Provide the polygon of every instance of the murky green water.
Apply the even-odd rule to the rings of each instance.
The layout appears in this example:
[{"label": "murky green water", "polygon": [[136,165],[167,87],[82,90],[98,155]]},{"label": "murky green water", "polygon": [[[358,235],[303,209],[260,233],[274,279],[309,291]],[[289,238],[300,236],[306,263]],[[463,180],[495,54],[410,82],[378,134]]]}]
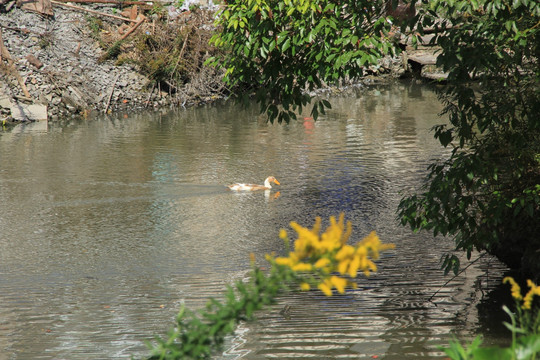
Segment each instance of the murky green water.
[{"label": "murky green water", "polygon": [[[379,273],[368,279],[360,278],[358,290],[331,299],[315,292],[284,295],[275,306],[262,312],[256,322],[240,325],[236,337],[229,339],[225,353],[217,358],[231,359],[344,358],[426,359],[440,356],[437,346],[446,344],[452,332],[467,339],[480,329],[499,342],[495,324],[484,319],[483,310],[490,301],[472,286],[479,279],[484,291],[498,285],[504,268],[494,259],[483,259],[457,279],[445,285],[447,279],[438,268],[441,255],[452,248],[452,241],[431,238],[428,234],[414,234],[397,224],[395,210],[402,193],[418,187],[430,161],[444,154],[428,129],[444,120],[436,116],[441,107],[431,89],[413,84],[361,88],[346,97],[332,98],[333,110],[316,122],[306,118],[283,126],[258,122],[256,107],[246,110],[228,104],[163,114],[146,114],[49,125],[48,129],[23,127],[0,133],[0,359],[107,359],[139,357],[147,353],[143,341],[167,332],[181,303],[200,309],[210,296],[219,297],[227,283],[246,276],[251,251],[261,260],[265,253],[284,251],[277,232],[294,220],[308,227],[318,215],[324,219],[343,211],[353,224],[353,242],[375,229],[385,242],[394,242],[398,248],[379,261]],[[223,186],[234,181],[260,183],[271,174],[283,184],[270,193],[235,194]],[[285,304],[291,307],[290,318],[279,314]],[[432,302],[426,301],[438,290]]]}]

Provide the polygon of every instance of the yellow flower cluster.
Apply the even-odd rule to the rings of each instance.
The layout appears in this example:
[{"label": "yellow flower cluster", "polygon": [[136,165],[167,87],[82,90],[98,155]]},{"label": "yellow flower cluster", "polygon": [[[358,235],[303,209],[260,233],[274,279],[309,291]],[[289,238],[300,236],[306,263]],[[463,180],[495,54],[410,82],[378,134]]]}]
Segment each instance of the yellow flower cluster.
[{"label": "yellow flower cluster", "polygon": [[[298,237],[294,244],[294,251],[289,252],[289,256],[273,258],[267,254],[267,260],[278,265],[287,267],[296,273],[309,273],[318,277],[317,287],[327,295],[331,296],[334,287],[339,293],[343,293],[348,285],[356,286],[343,277],[347,276],[354,279],[360,270],[367,276],[378,269],[372,260],[377,260],[381,251],[394,248],[394,244],[383,244],[374,231],[355,246],[347,245],[352,229],[350,221],[344,224],[344,214],[342,213],[337,221],[335,217],[330,217],[330,226],[320,235],[321,220],[318,216],[312,229],[303,227],[295,222],[291,222],[291,227],[297,232]],[[307,281],[300,284],[301,290],[308,290],[312,287]],[[288,236],[286,231],[282,229],[279,236],[288,243]]]},{"label": "yellow flower cluster", "polygon": [[527,280],[527,284],[530,289],[524,297],[521,294],[521,288],[512,277],[506,277],[503,279],[503,283],[511,283],[511,292],[512,296],[515,300],[519,302],[522,300],[521,308],[525,310],[530,310],[532,306],[532,302],[535,295],[540,297],[540,287],[535,284],[529,279]]}]

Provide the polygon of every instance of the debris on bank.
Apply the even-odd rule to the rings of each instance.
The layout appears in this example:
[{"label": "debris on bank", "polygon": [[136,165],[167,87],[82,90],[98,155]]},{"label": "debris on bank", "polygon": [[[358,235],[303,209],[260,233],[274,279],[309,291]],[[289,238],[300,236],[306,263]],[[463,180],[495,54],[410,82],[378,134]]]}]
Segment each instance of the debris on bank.
[{"label": "debris on bank", "polygon": [[[87,116],[94,113],[199,104],[221,96],[225,90],[219,74],[213,69],[201,69],[206,56],[210,56],[206,48],[212,28],[213,16],[218,7],[211,2],[197,1],[184,1],[182,8],[163,2],[116,0],[43,0],[0,0],[0,122],[13,121],[17,122],[45,120],[52,118],[75,116]],[[171,54],[175,56],[176,70],[163,73],[160,59]]]}]

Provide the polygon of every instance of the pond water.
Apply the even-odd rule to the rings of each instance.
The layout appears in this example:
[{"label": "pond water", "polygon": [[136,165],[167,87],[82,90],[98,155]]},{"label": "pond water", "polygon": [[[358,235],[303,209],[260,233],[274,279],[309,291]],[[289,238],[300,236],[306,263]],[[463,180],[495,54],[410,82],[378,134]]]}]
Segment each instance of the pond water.
[{"label": "pond water", "polygon": [[[441,356],[438,346],[446,345],[453,334],[468,340],[481,330],[489,342],[504,342],[499,319],[493,320],[494,299],[487,290],[498,289],[505,268],[493,258],[483,258],[453,281],[440,270],[440,257],[452,248],[452,241],[425,233],[415,234],[398,224],[395,210],[401,196],[418,187],[431,161],[445,154],[428,129],[444,120],[437,116],[441,106],[432,89],[412,83],[360,87],[343,96],[330,98],[334,108],[316,122],[304,115],[289,124],[268,124],[259,120],[256,107],[244,109],[229,103],[173,112],[132,115],[51,124],[45,129],[21,127],[0,133],[0,359],[117,359],[148,355],[144,341],[169,331],[182,302],[192,309],[202,308],[209,297],[220,297],[226,285],[247,275],[251,252],[262,262],[266,253],[285,251],[277,233],[293,220],[310,227],[318,215],[326,226],[329,216],[344,212],[353,225],[354,243],[375,229],[383,241],[396,243],[396,250],[386,253],[378,263],[380,271],[368,279],[359,277],[357,290],[329,298],[316,291],[282,295],[276,305],[261,311],[256,321],[241,325],[217,358],[228,359],[300,358],[337,359],[348,358],[427,359]],[[223,185],[234,182],[261,182],[271,174],[282,183],[269,193],[231,193]],[[289,317],[279,314],[285,306],[291,307]]]}]

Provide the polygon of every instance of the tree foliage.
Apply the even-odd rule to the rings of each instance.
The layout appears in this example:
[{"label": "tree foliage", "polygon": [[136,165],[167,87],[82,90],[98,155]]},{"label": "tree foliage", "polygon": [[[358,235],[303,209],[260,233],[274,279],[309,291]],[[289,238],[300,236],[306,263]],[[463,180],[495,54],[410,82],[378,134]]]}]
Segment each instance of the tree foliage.
[{"label": "tree foliage", "polygon": [[[401,201],[398,212],[402,223],[417,231],[423,229],[454,237],[457,248],[470,254],[474,250],[486,250],[497,255],[511,266],[528,269],[538,275],[540,271],[540,72],[540,4],[533,0],[423,0],[417,4],[417,14],[410,21],[401,23],[402,31],[409,29],[414,45],[427,30],[435,34],[432,42],[441,49],[436,63],[448,73],[447,85],[439,92],[449,124],[434,127],[434,135],[443,146],[453,149],[449,158],[431,165],[424,187]],[[384,10],[390,3],[395,7],[400,1],[251,0],[243,1],[230,1],[218,21],[223,30],[212,39],[214,43],[227,51],[225,56],[214,61],[227,69],[226,78],[230,83],[255,90],[257,100],[271,120],[288,121],[313,98],[306,92],[326,83],[361,76],[365,66],[394,50],[387,36],[390,24],[384,16]],[[459,270],[459,262],[456,256],[446,256],[445,270]],[[315,103],[313,114],[314,118],[331,105],[324,101]]]},{"label": "tree foliage", "polygon": [[[288,121],[295,118],[295,111],[301,111],[314,98],[305,92],[342,79],[361,77],[365,66],[376,63],[378,59],[390,51],[392,46],[384,39],[390,25],[381,15],[384,1],[282,0],[234,0],[229,2],[218,18],[219,31],[211,41],[217,46],[227,51],[224,56],[214,59],[214,64],[219,64],[226,69],[225,79],[229,84],[254,91],[262,113],[266,113],[271,121]],[[331,106],[326,100],[316,101],[311,113],[314,118]]]},{"label": "tree foliage", "polygon": [[[539,86],[540,26],[540,5],[537,1],[519,0],[473,1],[437,1],[431,2],[418,17],[417,32],[422,34],[425,25],[434,26],[436,34],[434,40],[442,49],[437,61],[439,66],[449,73],[448,82],[440,94],[445,106],[444,110],[451,123],[434,127],[434,134],[441,144],[452,148],[451,156],[445,160],[431,165],[426,183],[420,193],[403,199],[400,205],[401,221],[416,230],[423,229],[455,237],[458,249],[465,250],[469,255],[473,249],[486,250],[497,255],[511,266],[521,268],[540,275],[540,90]],[[447,257],[445,265],[456,269],[456,257]]]}]

